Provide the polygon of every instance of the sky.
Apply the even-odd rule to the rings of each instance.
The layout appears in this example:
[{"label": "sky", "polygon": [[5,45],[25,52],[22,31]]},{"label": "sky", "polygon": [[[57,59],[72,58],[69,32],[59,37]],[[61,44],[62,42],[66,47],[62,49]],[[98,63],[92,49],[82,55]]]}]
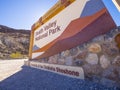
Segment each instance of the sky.
[{"label": "sky", "polygon": [[19,29],[25,29],[30,30],[32,25],[46,12],[50,9],[49,8],[53,6],[58,0],[0,0],[0,25],[4,25],[12,28]]},{"label": "sky", "polygon": [[[0,25],[4,25],[12,28],[19,29],[26,29],[30,30],[32,25],[43,15],[44,15],[44,13],[48,11],[58,0],[0,0]],[[104,3],[109,10],[113,18],[117,24],[119,26],[120,26],[120,22],[118,18],[120,18],[120,13],[116,8],[112,2],[112,0],[103,0]]]}]

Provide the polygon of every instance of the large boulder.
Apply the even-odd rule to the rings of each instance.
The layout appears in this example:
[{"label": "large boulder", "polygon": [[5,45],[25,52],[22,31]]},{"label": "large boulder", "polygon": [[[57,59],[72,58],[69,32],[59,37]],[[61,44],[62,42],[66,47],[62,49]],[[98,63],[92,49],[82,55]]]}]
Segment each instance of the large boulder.
[{"label": "large boulder", "polygon": [[98,59],[99,61],[97,54],[91,53],[89,53],[86,59],[86,62],[92,65],[97,64],[98,64]]},{"label": "large boulder", "polygon": [[105,69],[106,68],[110,65],[110,60],[108,60],[108,58],[104,55],[103,54],[100,58],[100,63],[101,67]]},{"label": "large boulder", "polygon": [[100,44],[96,43],[91,44],[88,48],[88,51],[93,53],[97,53],[101,52],[101,48]]},{"label": "large boulder", "polygon": [[113,64],[116,66],[120,66],[120,56],[116,56],[112,63]]},{"label": "large boulder", "polygon": [[100,66],[101,65],[96,65],[86,64],[82,66],[84,70],[86,78],[87,77],[91,77],[95,75],[100,76],[103,70]]}]

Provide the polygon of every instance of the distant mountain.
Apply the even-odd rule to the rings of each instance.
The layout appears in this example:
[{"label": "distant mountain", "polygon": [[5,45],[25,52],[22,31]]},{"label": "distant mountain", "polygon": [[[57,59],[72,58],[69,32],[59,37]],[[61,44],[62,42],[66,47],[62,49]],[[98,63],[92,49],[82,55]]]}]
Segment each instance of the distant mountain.
[{"label": "distant mountain", "polygon": [[19,58],[24,58],[28,56],[29,47],[30,35],[30,30],[16,29],[10,28],[6,26],[0,25],[0,59],[4,59]]}]

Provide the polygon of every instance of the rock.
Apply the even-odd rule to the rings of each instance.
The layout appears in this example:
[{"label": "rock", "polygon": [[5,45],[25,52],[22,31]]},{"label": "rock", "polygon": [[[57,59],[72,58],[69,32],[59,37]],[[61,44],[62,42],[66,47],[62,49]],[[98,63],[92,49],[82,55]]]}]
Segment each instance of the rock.
[{"label": "rock", "polygon": [[48,63],[48,58],[42,58],[44,59],[40,59],[37,61],[44,63]]},{"label": "rock", "polygon": [[115,48],[115,43],[113,42],[106,42],[102,44],[102,48],[103,52],[111,57],[112,55],[112,57],[117,55],[119,52],[118,48],[116,46]]},{"label": "rock", "polygon": [[0,39],[0,45],[3,45],[2,41]]},{"label": "rock", "polygon": [[112,31],[107,32],[104,36],[105,41],[112,41],[113,39],[114,34],[115,36],[115,30],[110,30]]},{"label": "rock", "polygon": [[76,58],[81,59],[85,59],[87,55],[88,52],[86,51],[81,51],[76,57]]},{"label": "rock", "polygon": [[74,56],[78,54],[79,52],[80,54],[80,50],[79,47],[76,47],[72,49],[71,48],[70,52],[72,56]]},{"label": "rock", "polygon": [[0,58],[3,58],[4,55],[1,53],[0,54]]},{"label": "rock", "polygon": [[95,37],[92,41],[95,42],[103,42],[104,40],[104,35],[100,35],[102,36]]},{"label": "rock", "polygon": [[85,48],[85,46],[86,45],[83,44],[79,45],[79,49],[82,50],[86,49]]},{"label": "rock", "polygon": [[57,60],[57,58],[58,60],[57,55],[56,55],[49,57],[48,63],[53,64],[57,64],[58,63]]},{"label": "rock", "polygon": [[58,64],[63,65],[65,64],[65,59],[58,59]]},{"label": "rock", "polygon": [[86,78],[87,77],[90,77],[94,75],[100,76],[100,74],[101,74],[103,70],[100,66],[101,65],[96,65],[86,64],[82,66],[85,73]]},{"label": "rock", "polygon": [[97,64],[98,64],[98,58],[97,54],[90,53],[86,59],[87,62],[92,65]]},{"label": "rock", "polygon": [[113,62],[114,65],[119,66],[120,66],[120,56],[116,56],[116,57]]},{"label": "rock", "polygon": [[76,59],[74,61],[75,66],[80,66],[84,65],[84,60]]},{"label": "rock", "polygon": [[67,65],[71,65],[69,66],[73,65],[73,57],[71,56],[69,56],[65,58],[65,64]]},{"label": "rock", "polygon": [[108,42],[112,42],[113,40],[114,39],[108,36],[105,36],[105,41]]},{"label": "rock", "polygon": [[70,51],[69,50],[65,50],[67,51],[64,51],[61,53],[63,57],[69,56],[70,55]]},{"label": "rock", "polygon": [[[6,49],[6,47],[2,42],[0,39],[0,52],[4,50],[2,49]],[[2,54],[2,53],[1,52],[1,54]]]},{"label": "rock", "polygon": [[100,58],[100,63],[101,67],[105,69],[106,68],[110,65],[110,61],[107,59],[105,55],[102,55]]},{"label": "rock", "polygon": [[101,52],[101,46],[97,43],[93,43],[95,44],[91,44],[88,48],[88,51],[93,53],[97,53]]},{"label": "rock", "polygon": [[60,54],[60,57],[63,58],[64,58],[64,52],[63,50]]},{"label": "rock", "polygon": [[57,60],[53,59],[51,59],[47,61],[49,62],[47,63],[52,64],[57,64]]}]

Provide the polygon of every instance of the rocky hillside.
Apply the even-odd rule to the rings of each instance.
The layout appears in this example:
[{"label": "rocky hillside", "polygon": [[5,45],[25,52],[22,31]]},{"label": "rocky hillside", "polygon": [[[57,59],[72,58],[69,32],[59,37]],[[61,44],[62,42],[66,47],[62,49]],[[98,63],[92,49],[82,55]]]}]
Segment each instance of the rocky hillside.
[{"label": "rocky hillside", "polygon": [[21,30],[23,29],[18,30],[11,28],[1,25],[0,26],[0,59],[4,59],[19,58],[24,58],[28,56],[29,46],[30,30]]}]

